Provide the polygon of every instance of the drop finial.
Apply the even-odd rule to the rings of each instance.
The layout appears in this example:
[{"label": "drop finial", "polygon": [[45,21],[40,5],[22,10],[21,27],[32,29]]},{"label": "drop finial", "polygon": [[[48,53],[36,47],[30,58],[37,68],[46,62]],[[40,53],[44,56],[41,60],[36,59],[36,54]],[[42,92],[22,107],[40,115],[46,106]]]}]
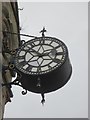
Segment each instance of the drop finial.
[{"label": "drop finial", "polygon": [[42,105],[44,105],[45,101],[44,97],[45,99],[44,94],[43,92],[41,95],[42,96],[42,100],[41,101]]}]

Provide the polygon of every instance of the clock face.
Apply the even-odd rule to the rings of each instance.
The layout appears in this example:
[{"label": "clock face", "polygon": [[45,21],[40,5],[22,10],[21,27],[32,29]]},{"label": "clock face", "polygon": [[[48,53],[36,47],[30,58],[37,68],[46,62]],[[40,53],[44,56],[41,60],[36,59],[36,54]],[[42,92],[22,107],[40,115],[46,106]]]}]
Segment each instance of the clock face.
[{"label": "clock face", "polygon": [[59,67],[64,63],[67,53],[67,48],[64,43],[59,40],[55,38],[49,37],[39,37],[35,39],[33,39],[23,44],[19,49],[16,54],[15,58],[15,62],[16,68],[26,74],[34,75],[45,74],[49,72],[54,70]]}]

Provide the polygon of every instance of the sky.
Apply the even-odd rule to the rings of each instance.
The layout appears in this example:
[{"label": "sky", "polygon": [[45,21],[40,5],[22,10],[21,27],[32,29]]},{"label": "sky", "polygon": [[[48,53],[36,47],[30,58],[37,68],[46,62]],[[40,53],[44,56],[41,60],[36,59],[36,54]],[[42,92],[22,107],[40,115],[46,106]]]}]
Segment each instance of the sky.
[{"label": "sky", "polygon": [[[23,10],[19,11],[20,23],[21,28],[21,33],[23,33],[31,35],[40,36],[40,31],[43,27],[44,26],[46,27],[47,31],[46,35],[50,36],[55,37],[63,41],[67,46],[69,51],[69,55],[73,69],[72,75],[69,81],[65,86],[58,90],[54,92],[47,94],[46,93],[45,99],[46,97],[46,102],[44,106],[40,103],[41,99],[41,96],[37,94],[29,92],[24,96],[20,93],[23,89],[17,86],[13,86],[12,90],[14,95],[14,96],[11,103],[7,103],[6,107],[5,108],[5,112],[4,117],[9,118],[87,118],[88,116],[88,3],[86,2],[20,2],[19,4],[19,8],[23,8]],[[23,40],[29,40],[29,38],[23,37],[20,38]]]}]

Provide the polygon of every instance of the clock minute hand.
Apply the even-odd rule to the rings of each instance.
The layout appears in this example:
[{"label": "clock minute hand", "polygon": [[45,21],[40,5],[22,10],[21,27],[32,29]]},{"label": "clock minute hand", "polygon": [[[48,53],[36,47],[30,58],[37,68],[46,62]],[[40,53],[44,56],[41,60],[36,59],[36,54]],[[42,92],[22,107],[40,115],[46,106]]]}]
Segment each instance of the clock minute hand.
[{"label": "clock minute hand", "polygon": [[40,56],[41,54],[35,50],[33,48],[31,52],[35,52],[36,54]]},{"label": "clock minute hand", "polygon": [[46,56],[50,54],[50,52],[48,53],[42,53],[41,56]]},{"label": "clock minute hand", "polygon": [[42,56],[46,56],[50,54],[52,54],[54,57],[56,54],[56,52],[53,48],[50,52],[44,53],[43,52]]}]

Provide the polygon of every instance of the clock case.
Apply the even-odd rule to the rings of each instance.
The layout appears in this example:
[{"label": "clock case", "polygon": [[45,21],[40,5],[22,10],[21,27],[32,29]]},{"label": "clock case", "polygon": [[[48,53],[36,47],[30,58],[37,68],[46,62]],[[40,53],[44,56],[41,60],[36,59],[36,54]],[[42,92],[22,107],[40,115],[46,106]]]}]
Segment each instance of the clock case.
[{"label": "clock case", "polygon": [[[42,94],[52,92],[64,86],[68,81],[71,75],[72,71],[72,67],[70,63],[68,52],[68,50],[67,50],[66,55],[64,62],[59,66],[55,69],[49,72],[42,74],[26,74],[15,67],[16,70],[19,75],[20,75],[18,80],[21,84],[23,88],[27,90],[35,93],[39,93]],[[40,82],[40,86],[37,86],[38,82]],[[67,49],[67,46],[66,48]]]}]

